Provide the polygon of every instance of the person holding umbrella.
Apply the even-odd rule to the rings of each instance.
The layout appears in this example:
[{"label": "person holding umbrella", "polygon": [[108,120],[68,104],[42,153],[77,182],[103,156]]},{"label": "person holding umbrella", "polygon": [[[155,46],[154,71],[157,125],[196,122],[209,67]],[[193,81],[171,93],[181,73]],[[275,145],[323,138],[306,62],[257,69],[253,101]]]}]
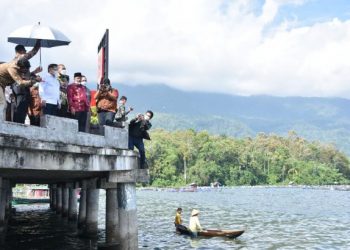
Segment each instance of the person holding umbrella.
[{"label": "person holding umbrella", "polygon": [[[24,87],[16,83],[11,86],[15,99],[15,107],[13,117],[13,121],[19,123],[24,124],[25,122],[30,101],[30,87]],[[34,48],[28,53],[23,45],[17,45],[15,48],[16,55],[15,56],[14,61],[23,60],[28,60],[32,58],[37,53],[40,48],[40,40],[38,39],[36,43]],[[32,72],[27,72],[27,78],[30,78],[30,74],[35,75],[41,72],[42,68],[39,66]]]},{"label": "person holding umbrella", "polygon": [[41,47],[41,40],[39,39],[37,39],[35,45],[31,51],[27,52],[24,46],[20,44],[16,46],[15,47],[15,56],[14,60],[22,59],[26,59],[28,60],[35,56]]}]

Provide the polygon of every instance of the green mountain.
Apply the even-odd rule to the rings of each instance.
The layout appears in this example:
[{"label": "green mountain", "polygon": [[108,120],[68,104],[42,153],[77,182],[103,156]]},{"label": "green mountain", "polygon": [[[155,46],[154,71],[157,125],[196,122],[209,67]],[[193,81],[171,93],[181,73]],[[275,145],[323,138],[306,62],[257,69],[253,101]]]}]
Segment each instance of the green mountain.
[{"label": "green mountain", "polygon": [[113,86],[118,89],[120,94],[128,96],[128,104],[134,107],[136,112],[143,112],[148,109],[154,110],[155,114],[153,124],[155,128],[163,128],[169,130],[175,130],[191,128],[195,130],[206,130],[210,133],[238,137],[254,136],[259,133],[286,135],[292,130],[301,136],[311,140],[317,140],[328,143],[333,143],[342,151],[350,156],[350,100],[341,98],[318,98],[296,97],[250,96],[239,96],[223,94],[196,92],[187,92],[171,88],[164,85],[152,85],[130,86],[118,84]]}]

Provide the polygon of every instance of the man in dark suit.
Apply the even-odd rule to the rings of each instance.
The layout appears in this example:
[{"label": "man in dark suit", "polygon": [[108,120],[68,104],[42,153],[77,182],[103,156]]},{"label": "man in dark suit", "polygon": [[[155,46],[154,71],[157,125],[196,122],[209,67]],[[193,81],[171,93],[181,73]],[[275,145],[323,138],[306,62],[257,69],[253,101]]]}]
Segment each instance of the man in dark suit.
[{"label": "man in dark suit", "polygon": [[140,168],[143,169],[148,168],[148,165],[146,161],[145,151],[143,139],[147,139],[150,140],[150,137],[147,131],[148,130],[153,126],[150,122],[150,121],[153,117],[153,112],[149,110],[144,114],[146,115],[140,114],[138,114],[137,117],[131,120],[129,126],[129,149],[133,150],[135,146],[139,150],[140,158]]}]

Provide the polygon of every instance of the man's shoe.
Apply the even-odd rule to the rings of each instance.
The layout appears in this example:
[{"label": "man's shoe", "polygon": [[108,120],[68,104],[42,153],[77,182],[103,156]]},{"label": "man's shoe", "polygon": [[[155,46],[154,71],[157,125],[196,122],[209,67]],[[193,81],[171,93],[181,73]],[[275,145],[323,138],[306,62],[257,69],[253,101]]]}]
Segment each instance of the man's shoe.
[{"label": "man's shoe", "polygon": [[140,169],[148,169],[149,167],[147,162],[144,163],[144,164],[140,166]]}]

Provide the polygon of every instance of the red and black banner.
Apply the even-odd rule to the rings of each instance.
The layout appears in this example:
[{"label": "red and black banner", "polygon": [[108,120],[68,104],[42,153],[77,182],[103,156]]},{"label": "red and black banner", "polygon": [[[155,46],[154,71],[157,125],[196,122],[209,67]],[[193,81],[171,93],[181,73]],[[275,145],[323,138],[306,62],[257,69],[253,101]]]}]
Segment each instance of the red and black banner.
[{"label": "red and black banner", "polygon": [[101,40],[98,46],[98,76],[97,83],[100,84],[100,83],[104,78],[108,78],[108,74],[109,56],[109,31],[107,28],[106,31]]}]

